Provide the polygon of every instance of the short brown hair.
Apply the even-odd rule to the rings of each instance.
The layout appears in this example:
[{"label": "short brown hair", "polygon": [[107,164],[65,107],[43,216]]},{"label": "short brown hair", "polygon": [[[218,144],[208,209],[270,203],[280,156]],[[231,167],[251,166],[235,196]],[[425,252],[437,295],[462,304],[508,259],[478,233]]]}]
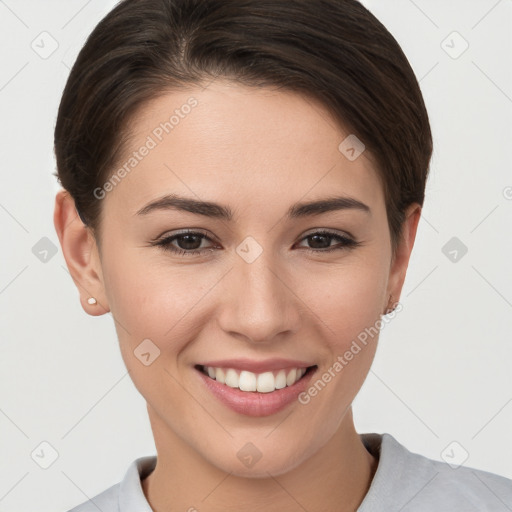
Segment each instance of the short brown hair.
[{"label": "short brown hair", "polygon": [[427,113],[417,79],[399,44],[374,15],[356,0],[123,0],[100,21],[88,38],[71,71],[62,96],[55,128],[56,175],[62,186],[71,194],[82,219],[100,239],[101,204],[92,192],[106,182],[127,141],[130,118],[148,101],[166,92],[205,84],[218,76],[245,85],[297,91],[320,100],[345,129],[359,138],[374,157],[384,193],[393,252],[400,236],[406,207],[415,201],[422,206],[432,149],[432,137]]}]

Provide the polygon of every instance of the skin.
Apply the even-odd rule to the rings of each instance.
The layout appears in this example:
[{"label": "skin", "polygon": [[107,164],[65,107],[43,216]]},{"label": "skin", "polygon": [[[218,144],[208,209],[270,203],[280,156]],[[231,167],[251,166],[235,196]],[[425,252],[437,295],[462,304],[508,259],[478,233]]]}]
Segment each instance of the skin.
[{"label": "skin", "polygon": [[[151,506],[156,512],[185,510],[218,511],[291,511],[356,510],[367,492],[378,462],[365,448],[354,426],[351,404],[365,380],[375,355],[377,335],[306,405],[295,402],[276,414],[255,418],[233,412],[205,390],[194,365],[202,361],[234,357],[257,359],[289,357],[317,364],[320,377],[366,328],[374,326],[386,309],[390,293],[395,301],[400,297],[421,211],[417,203],[408,208],[401,241],[393,259],[382,188],[368,150],[351,162],[337,148],[347,134],[320,104],[295,93],[251,88],[219,80],[205,89],[197,88],[167,94],[151,102],[132,120],[132,151],[140,147],[158,124],[193,96],[199,103],[103,200],[101,247],[77,216],[72,198],[63,190],[56,195],[54,221],[67,265],[80,293],[83,309],[92,316],[110,312],[115,320],[122,356],[133,382],[146,401],[158,456],[156,468],[141,484]],[[144,216],[134,215],[140,208],[168,192],[230,206],[236,216],[229,222],[175,210],[157,211]],[[325,198],[334,194],[354,197],[371,207],[371,214],[356,210],[343,210],[295,220],[285,218],[286,211],[294,202]],[[204,229],[211,240],[199,238],[195,247],[215,249],[202,255],[180,256],[148,243],[186,228]],[[334,237],[317,246],[305,237],[323,228],[354,237],[361,245],[325,253],[321,250],[340,244]],[[160,348],[160,356],[146,367],[133,352],[147,337]],[[235,250],[248,235],[256,239],[263,253],[249,264]],[[241,463],[236,453],[249,441],[262,453],[261,459],[250,468]],[[188,248],[183,239],[176,239],[173,247]],[[97,306],[86,303],[89,296],[97,298]],[[319,246],[317,254],[306,252]]]}]

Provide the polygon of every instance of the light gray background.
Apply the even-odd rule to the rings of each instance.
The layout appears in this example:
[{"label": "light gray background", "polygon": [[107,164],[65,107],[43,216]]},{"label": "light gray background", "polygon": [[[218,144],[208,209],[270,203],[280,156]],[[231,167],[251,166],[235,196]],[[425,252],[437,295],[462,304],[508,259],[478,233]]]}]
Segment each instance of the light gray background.
[{"label": "light gray background", "polygon": [[[464,460],[464,465],[490,471],[512,478],[512,339],[512,242],[512,177],[510,148],[512,137],[512,0],[368,0],[364,2],[385,25],[403,47],[420,81],[431,120],[435,146],[425,206],[402,297],[403,311],[382,330],[379,348],[371,372],[353,405],[358,432],[389,432],[411,450],[439,460]],[[32,1],[0,0],[0,101],[1,223],[0,312],[1,343],[0,374],[0,510],[63,511],[119,481],[134,458],[155,452],[144,401],[130,381],[121,358],[111,315],[90,318],[81,308],[78,293],[68,273],[53,225],[54,196],[58,189],[54,176],[53,130],[61,92],[78,51],[97,22],[111,9],[115,2],[102,0]],[[454,263],[441,249],[456,236],[469,250]],[[56,247],[56,255],[38,253],[40,239],[47,237]],[[51,462],[51,448],[40,443],[48,442],[59,456],[47,470],[38,465]],[[53,37],[59,46],[50,57],[39,53],[50,50]],[[463,37],[470,47],[459,56]]]}]

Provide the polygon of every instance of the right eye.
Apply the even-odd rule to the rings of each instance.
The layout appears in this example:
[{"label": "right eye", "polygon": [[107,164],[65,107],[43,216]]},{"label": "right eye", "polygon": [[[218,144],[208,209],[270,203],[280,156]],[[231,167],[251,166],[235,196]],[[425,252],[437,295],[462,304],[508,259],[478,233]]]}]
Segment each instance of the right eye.
[{"label": "right eye", "polygon": [[[193,256],[202,254],[207,251],[211,252],[214,248],[208,248],[198,249],[195,247],[200,247],[203,240],[208,240],[212,241],[205,233],[189,230],[162,238],[151,242],[151,245],[161,247],[165,250],[180,255]],[[173,243],[177,241],[181,247],[176,247]]]}]

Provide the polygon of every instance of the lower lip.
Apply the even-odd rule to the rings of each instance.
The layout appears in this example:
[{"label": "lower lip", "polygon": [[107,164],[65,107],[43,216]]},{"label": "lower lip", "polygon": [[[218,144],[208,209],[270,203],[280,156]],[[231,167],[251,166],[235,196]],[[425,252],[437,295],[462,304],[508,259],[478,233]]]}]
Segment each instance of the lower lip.
[{"label": "lower lip", "polygon": [[240,389],[231,387],[221,383],[211,378],[197,368],[194,369],[200,376],[210,392],[223,403],[236,412],[245,415],[255,417],[269,416],[282,410],[296,400],[298,401],[298,395],[306,389],[312,377],[315,373],[318,367],[313,367],[300,379],[293,385],[267,393],[241,391]]}]

